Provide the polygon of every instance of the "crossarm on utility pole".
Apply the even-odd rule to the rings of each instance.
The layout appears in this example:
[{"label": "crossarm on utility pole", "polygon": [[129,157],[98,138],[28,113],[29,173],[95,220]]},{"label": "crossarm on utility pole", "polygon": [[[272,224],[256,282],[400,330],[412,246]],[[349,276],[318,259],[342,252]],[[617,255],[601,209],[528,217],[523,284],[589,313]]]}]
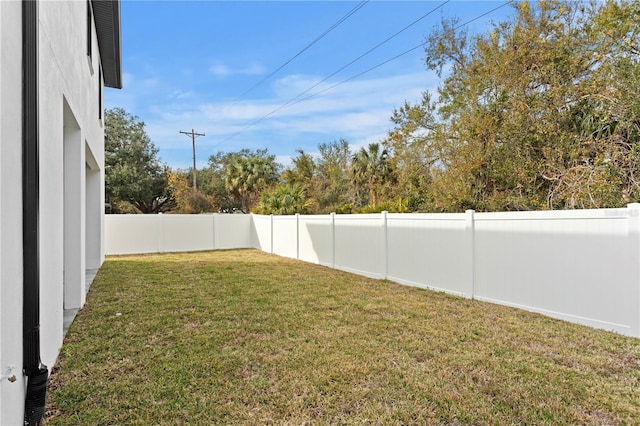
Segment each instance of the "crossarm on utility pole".
[{"label": "crossarm on utility pole", "polygon": [[179,133],[191,136],[192,143],[193,159],[193,191],[195,192],[197,191],[196,176],[196,157],[195,142],[195,138],[199,136],[205,136],[205,134],[203,133],[196,133],[193,128],[190,132],[180,131]]}]

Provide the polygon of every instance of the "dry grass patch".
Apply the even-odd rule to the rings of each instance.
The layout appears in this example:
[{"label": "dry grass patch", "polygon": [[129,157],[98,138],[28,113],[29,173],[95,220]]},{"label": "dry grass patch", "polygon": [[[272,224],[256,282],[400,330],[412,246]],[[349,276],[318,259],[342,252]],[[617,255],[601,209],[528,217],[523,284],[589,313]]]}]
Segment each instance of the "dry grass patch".
[{"label": "dry grass patch", "polygon": [[70,329],[50,382],[47,425],[178,424],[523,424],[640,424],[640,341],[518,310],[362,277],[250,250],[226,251],[109,258],[97,275],[85,306]]}]

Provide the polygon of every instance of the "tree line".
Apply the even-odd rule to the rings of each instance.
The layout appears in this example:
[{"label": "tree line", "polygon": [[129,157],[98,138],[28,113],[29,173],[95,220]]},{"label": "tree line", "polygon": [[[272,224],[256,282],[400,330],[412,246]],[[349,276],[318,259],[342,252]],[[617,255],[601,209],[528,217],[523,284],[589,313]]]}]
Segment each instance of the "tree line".
[{"label": "tree line", "polygon": [[392,128],[384,139],[353,151],[346,140],[340,139],[320,144],[316,155],[298,149],[290,167],[283,168],[267,150],[220,152],[210,157],[206,167],[197,171],[198,189],[191,188],[189,171],[171,170],[157,159],[158,152],[144,131],[144,123],[119,108],[106,111],[105,146],[106,191],[115,212],[151,213],[169,211],[184,213],[250,211],[268,214],[374,212],[384,210],[395,212],[423,212],[496,211],[618,207],[640,200],[640,3],[627,0],[585,3],[581,1],[545,0],[514,4],[512,15],[483,34],[468,35],[456,19],[444,19],[425,40],[425,68],[437,72],[442,81],[436,92],[425,91],[417,103],[406,102],[391,113]]}]

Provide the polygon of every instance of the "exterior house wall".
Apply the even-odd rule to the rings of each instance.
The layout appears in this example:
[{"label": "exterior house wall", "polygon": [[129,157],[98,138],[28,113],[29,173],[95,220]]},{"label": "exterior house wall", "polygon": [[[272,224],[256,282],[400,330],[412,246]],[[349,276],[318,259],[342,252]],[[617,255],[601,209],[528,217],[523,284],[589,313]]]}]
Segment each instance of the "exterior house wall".
[{"label": "exterior house wall", "polygon": [[[21,229],[22,195],[20,183],[22,154],[21,149],[21,77],[22,67],[20,59],[22,46],[21,35],[21,4],[17,1],[0,1],[0,206],[0,425],[21,424],[22,414],[10,416],[11,407],[21,407],[23,403],[25,383],[21,374],[22,354],[22,233]],[[7,379],[15,373],[17,381],[12,383]]]},{"label": "exterior house wall", "polygon": [[[81,307],[85,300],[85,268],[98,268],[103,260],[102,238],[104,195],[104,132],[99,94],[103,87],[99,72],[100,60],[95,24],[92,25],[92,56],[87,55],[87,1],[40,1],[38,34],[39,64],[39,141],[40,223],[39,227],[40,307],[40,338],[42,362],[50,368],[54,366],[63,338],[63,309]],[[25,379],[22,374],[22,267],[21,154],[22,6],[20,1],[1,1],[0,9],[0,201],[0,425],[22,424],[24,415]],[[17,380],[12,382],[7,379],[14,374]]]}]

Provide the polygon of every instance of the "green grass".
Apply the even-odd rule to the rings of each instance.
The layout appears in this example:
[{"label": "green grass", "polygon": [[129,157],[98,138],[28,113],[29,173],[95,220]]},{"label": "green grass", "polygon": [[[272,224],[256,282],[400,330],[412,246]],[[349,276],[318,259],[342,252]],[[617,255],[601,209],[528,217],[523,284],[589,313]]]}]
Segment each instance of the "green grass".
[{"label": "green grass", "polygon": [[640,424],[640,341],[518,310],[358,276],[250,250],[225,251],[107,258],[92,286],[85,306],[79,313],[68,334],[52,376],[47,405],[47,425],[340,424]]}]

